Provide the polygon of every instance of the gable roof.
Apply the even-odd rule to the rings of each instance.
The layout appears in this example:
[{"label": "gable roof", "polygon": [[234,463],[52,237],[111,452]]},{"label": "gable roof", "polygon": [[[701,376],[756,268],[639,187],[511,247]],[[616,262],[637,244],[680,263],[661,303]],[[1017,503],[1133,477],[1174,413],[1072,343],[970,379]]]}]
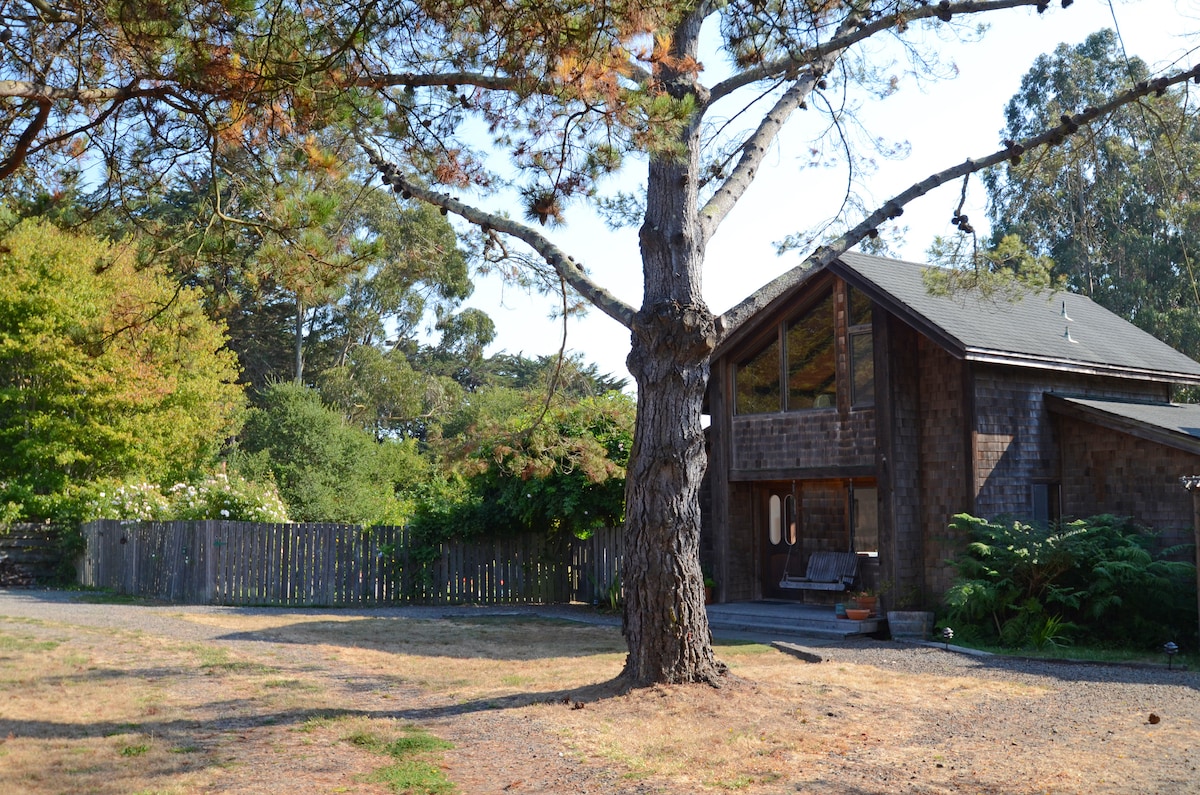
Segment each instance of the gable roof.
[{"label": "gable roof", "polygon": [[[1157,381],[1200,384],[1200,364],[1082,295],[1059,291],[1030,292],[1011,302],[1007,296],[989,297],[972,290],[943,296],[929,293],[923,275],[930,266],[847,251],[827,268],[960,359],[1092,374],[1102,374]],[[807,277],[789,293],[810,282]]]}]

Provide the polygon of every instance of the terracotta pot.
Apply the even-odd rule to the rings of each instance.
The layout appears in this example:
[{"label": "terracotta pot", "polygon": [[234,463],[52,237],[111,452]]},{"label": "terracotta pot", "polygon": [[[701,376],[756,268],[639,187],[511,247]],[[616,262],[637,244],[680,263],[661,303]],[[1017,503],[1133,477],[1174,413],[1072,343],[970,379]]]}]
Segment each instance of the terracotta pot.
[{"label": "terracotta pot", "polygon": [[874,613],[877,605],[878,597],[871,596],[869,597],[857,597],[854,601],[858,608],[866,610],[869,613]]},{"label": "terracotta pot", "polygon": [[846,608],[846,615],[848,619],[858,621],[866,620],[870,614],[869,610],[861,608]]}]

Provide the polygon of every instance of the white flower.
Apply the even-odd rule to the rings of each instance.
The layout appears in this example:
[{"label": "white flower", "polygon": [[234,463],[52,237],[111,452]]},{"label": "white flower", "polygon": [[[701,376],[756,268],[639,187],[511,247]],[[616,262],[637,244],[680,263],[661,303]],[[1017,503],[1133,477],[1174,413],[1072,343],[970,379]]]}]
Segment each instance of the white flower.
[{"label": "white flower", "polygon": [[220,512],[221,516],[227,518],[231,515],[230,514],[229,510],[223,508]]}]

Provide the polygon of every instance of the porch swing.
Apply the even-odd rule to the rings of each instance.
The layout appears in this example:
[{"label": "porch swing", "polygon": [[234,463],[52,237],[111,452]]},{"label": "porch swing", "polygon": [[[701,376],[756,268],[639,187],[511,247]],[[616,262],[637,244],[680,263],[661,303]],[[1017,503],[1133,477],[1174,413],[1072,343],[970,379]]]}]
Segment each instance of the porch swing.
[{"label": "porch swing", "polygon": [[[790,573],[790,562],[793,550],[799,545],[798,520],[798,502],[794,480],[791,493],[780,503],[778,497],[773,495],[770,501],[770,533],[773,538],[782,536],[788,548],[779,585],[780,589],[844,591],[851,587],[857,577],[858,557],[853,551],[847,552],[815,551],[810,555],[804,576],[795,576]],[[784,518],[787,518],[786,533],[781,532]]]}]

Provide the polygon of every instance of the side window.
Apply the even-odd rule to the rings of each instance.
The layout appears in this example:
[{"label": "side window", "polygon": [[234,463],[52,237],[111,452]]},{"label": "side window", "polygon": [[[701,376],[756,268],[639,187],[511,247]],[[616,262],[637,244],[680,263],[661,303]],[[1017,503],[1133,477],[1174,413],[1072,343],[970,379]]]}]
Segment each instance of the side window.
[{"label": "side window", "polygon": [[852,487],[852,516],[853,550],[858,553],[874,556],[878,554],[879,539],[878,524],[878,492],[876,487]]},{"label": "side window", "polygon": [[787,354],[787,411],[793,411],[836,406],[836,364],[834,310],[833,293],[830,291],[788,327],[786,334]]},{"label": "side window", "polygon": [[779,344],[777,338],[750,359],[737,367],[735,375],[735,413],[740,415],[779,412],[781,408],[781,399],[779,353]]}]

